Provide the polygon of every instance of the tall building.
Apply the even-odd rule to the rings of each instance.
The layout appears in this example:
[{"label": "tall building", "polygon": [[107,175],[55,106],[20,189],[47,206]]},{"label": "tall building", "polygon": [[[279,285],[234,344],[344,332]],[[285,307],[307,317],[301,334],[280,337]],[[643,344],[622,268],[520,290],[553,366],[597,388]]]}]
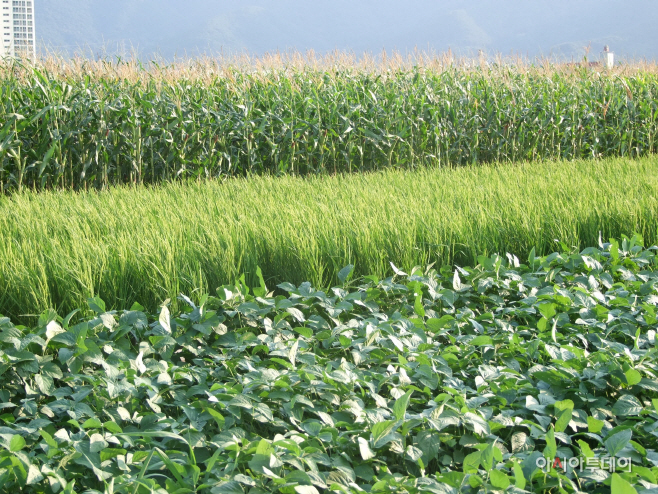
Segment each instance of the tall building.
[{"label": "tall building", "polygon": [[34,0],[0,0],[1,12],[2,45],[0,47],[0,57],[8,57],[31,58],[36,56],[35,30],[34,15]]}]

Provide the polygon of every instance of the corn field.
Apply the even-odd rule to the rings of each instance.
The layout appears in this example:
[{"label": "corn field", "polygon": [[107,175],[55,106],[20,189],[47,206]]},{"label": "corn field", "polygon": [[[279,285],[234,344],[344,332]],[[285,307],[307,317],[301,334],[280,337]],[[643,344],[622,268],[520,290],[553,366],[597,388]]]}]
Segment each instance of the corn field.
[{"label": "corn field", "polygon": [[426,166],[457,166],[491,162],[643,156],[655,152],[658,145],[658,71],[653,67],[600,72],[567,66],[518,66],[502,63],[449,63],[444,59],[435,63],[386,63],[373,66],[341,61],[331,63],[231,64],[209,61],[186,67],[142,66],[138,61],[111,62],[45,60],[29,66],[6,62],[0,69],[0,193],[30,189],[103,189],[115,184],[150,184],[173,180],[216,178],[254,174],[301,175]]}]

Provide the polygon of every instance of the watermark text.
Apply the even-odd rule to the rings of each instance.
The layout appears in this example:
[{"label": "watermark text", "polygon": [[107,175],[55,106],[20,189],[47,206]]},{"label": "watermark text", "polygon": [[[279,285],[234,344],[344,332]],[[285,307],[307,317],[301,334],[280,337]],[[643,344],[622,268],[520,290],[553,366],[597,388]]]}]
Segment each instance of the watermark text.
[{"label": "watermark text", "polygon": [[604,457],[573,457],[569,458],[563,457],[553,457],[555,458],[541,457],[537,458],[536,465],[541,471],[548,472],[555,470],[559,471],[576,470],[581,472],[585,470],[604,470],[610,473],[619,472],[631,472],[632,465],[631,458],[623,457],[618,458],[606,456]]}]

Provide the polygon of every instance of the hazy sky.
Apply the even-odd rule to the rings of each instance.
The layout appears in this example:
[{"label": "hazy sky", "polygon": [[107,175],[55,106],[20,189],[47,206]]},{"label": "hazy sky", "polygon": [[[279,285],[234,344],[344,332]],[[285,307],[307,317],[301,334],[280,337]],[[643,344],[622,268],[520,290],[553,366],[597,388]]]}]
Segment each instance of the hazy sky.
[{"label": "hazy sky", "polygon": [[43,46],[66,53],[84,50],[98,54],[137,49],[142,59],[158,54],[167,58],[205,53],[247,51],[257,54],[269,51],[294,49],[302,51],[313,49],[321,53],[336,49],[376,53],[384,49],[405,52],[417,48],[433,51],[452,50],[457,53],[472,54],[481,49],[492,53],[574,57],[579,59],[590,44],[594,54],[598,54],[606,43],[621,57],[658,59],[658,36],[655,24],[658,19],[658,1],[654,0],[461,0],[334,0],[322,2],[311,0],[36,0],[37,38]]}]

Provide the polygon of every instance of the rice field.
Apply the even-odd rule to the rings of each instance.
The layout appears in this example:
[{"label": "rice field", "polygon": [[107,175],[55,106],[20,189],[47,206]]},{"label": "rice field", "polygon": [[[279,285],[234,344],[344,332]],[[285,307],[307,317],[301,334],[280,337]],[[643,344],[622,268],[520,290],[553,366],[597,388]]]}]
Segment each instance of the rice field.
[{"label": "rice field", "polygon": [[83,306],[88,297],[100,296],[110,308],[129,308],[135,301],[153,310],[168,298],[175,304],[178,294],[214,293],[215,289],[244,275],[248,283],[257,284],[256,270],[260,267],[268,284],[309,281],[321,288],[336,282],[338,272],[349,263],[355,265],[355,275],[390,276],[390,262],[403,269],[428,265],[473,264],[479,255],[508,252],[525,259],[534,247],[537,255],[551,252],[562,243],[568,249],[597,244],[599,240],[639,233],[648,245],[658,242],[658,158],[650,157],[636,160],[614,159],[591,161],[525,163],[451,169],[387,170],[382,172],[329,176],[236,178],[223,183],[171,183],[159,186],[122,186],[99,192],[26,192],[0,198],[0,313],[14,317],[36,315],[51,307],[63,313]]},{"label": "rice field", "polygon": [[7,63],[0,67],[0,193],[32,189],[103,189],[113,185],[155,183],[174,180],[216,178],[257,174],[284,175],[326,174],[395,168],[412,169],[422,166],[452,166],[499,162],[643,156],[656,152],[658,141],[658,72],[654,66],[640,64],[598,71],[558,64],[464,61],[418,55],[414,58],[354,61],[340,56],[321,58],[294,56],[267,61],[257,60],[193,61],[170,66],[144,65],[135,61],[46,60],[31,66]]}]

